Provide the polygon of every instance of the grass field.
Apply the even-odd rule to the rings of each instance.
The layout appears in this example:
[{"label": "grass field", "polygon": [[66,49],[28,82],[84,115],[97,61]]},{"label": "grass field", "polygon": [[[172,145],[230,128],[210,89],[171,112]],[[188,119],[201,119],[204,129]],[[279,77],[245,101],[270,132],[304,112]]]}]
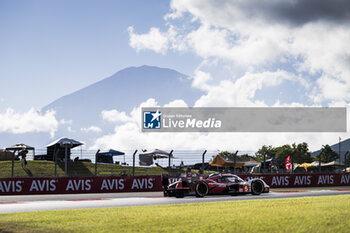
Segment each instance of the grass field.
[{"label": "grass field", "polygon": [[[14,163],[14,177],[50,177],[54,176],[55,172],[55,166],[53,161],[30,161],[29,160],[25,170],[21,166],[21,162],[17,160]],[[94,176],[95,172],[95,164],[90,162],[68,162],[68,176]],[[132,175],[132,167],[124,167],[120,165],[112,164],[98,164],[97,174],[100,176],[107,176],[125,174]],[[163,173],[167,173],[167,171],[159,167],[145,168],[135,167],[135,175],[160,175]],[[0,161],[0,178],[7,178],[11,177],[12,161]],[[64,176],[65,172],[64,169],[64,162],[57,164],[57,172],[58,176]]]},{"label": "grass field", "polygon": [[193,204],[170,205],[135,207],[92,209],[34,212],[0,215],[0,232],[260,232],[350,232],[350,195],[342,195],[340,196],[310,197],[303,198],[237,201]]},{"label": "grass field", "polygon": [[[53,177],[55,173],[55,166],[53,161],[41,161],[37,160],[33,161],[29,161],[25,169],[23,169],[19,160],[15,160],[14,163],[14,177]],[[80,176],[89,177],[94,176],[95,172],[95,164],[90,162],[68,162],[68,176]],[[132,175],[132,166],[125,167],[120,165],[112,164],[98,164],[97,171],[97,176],[117,176],[123,174]],[[157,175],[168,174],[168,169],[159,167],[135,167],[135,175]],[[11,178],[12,161],[0,161],[0,178]],[[64,176],[65,172],[63,167],[65,166],[63,162],[59,162],[57,166],[57,176]],[[176,174],[181,173],[181,170],[172,168],[171,170],[171,174]],[[205,171],[205,173],[213,173],[210,171]],[[191,170],[194,172],[200,172],[197,170]]]}]

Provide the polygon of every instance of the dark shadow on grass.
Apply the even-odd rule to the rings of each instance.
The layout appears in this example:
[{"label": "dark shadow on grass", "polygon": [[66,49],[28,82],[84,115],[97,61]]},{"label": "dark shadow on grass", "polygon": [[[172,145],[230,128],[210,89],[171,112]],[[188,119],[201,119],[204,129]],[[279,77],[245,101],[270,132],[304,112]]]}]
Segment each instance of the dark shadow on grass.
[{"label": "dark shadow on grass", "polygon": [[12,231],[6,230],[4,230],[1,225],[0,228],[0,232],[3,233],[12,233],[16,231],[14,231],[10,230]]},{"label": "dark shadow on grass", "polygon": [[23,169],[29,177],[33,177],[33,174],[32,173],[28,168],[24,167],[23,168]]},{"label": "dark shadow on grass", "polygon": [[53,232],[51,233],[58,232],[68,232],[66,231],[61,231],[63,230],[58,231],[54,229],[48,227],[42,226],[28,226],[28,223],[13,221],[0,221],[0,232],[3,233],[42,233]]},{"label": "dark shadow on grass", "polygon": [[[72,162],[74,161],[69,161],[68,164],[68,168],[67,175],[70,176],[93,176],[94,174],[87,168],[83,162],[78,161]],[[58,162],[57,164],[64,173],[65,170],[65,163],[63,162]]]},{"label": "dark shadow on grass", "polygon": [[157,163],[155,163],[156,166],[160,168],[166,173],[170,173],[172,175],[179,175],[184,172],[182,171],[184,170],[177,168],[171,168],[169,169],[168,167],[164,167],[160,165]]}]

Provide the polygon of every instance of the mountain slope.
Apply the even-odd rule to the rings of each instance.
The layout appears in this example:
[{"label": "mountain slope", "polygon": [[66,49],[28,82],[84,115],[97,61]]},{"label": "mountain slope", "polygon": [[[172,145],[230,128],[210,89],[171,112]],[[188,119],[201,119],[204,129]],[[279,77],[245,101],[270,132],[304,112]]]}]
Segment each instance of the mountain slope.
[{"label": "mountain slope", "polygon": [[118,72],[110,77],[68,95],[60,98],[46,106],[41,110],[45,111],[53,108],[57,113],[57,119],[73,120],[74,129],[79,129],[82,127],[87,127],[101,123],[101,111],[104,110],[116,109],[122,111],[130,112],[136,106],[150,98],[154,98],[161,106],[176,99],[183,99],[191,107],[202,93],[191,87],[191,80],[185,75],[170,69],[147,66],[140,67],[132,67],[124,69]]}]

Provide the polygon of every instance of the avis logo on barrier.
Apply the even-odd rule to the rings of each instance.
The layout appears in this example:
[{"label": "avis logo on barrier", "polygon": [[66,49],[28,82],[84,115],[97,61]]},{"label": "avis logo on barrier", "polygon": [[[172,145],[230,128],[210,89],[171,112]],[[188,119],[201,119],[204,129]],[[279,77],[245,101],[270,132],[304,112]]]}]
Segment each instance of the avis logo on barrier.
[{"label": "avis logo on barrier", "polygon": [[143,114],[143,128],[146,129],[160,129],[161,127],[161,113],[158,109],[157,111],[144,111]]}]

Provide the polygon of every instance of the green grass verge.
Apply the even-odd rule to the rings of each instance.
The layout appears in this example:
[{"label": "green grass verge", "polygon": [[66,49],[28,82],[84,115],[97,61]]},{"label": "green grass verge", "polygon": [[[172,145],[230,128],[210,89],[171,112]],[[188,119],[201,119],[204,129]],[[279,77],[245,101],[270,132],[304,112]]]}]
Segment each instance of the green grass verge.
[{"label": "green grass verge", "polygon": [[340,196],[310,197],[287,199],[276,199],[241,201],[189,204],[134,207],[92,209],[34,212],[9,214],[0,214],[0,231],[5,232],[254,232],[349,232],[350,226],[350,195],[342,195]]},{"label": "green grass verge", "polygon": [[274,192],[288,192],[311,191],[315,191],[332,190],[349,190],[350,186],[340,186],[338,187],[316,187],[318,188],[312,187],[308,187],[290,188],[273,188],[269,191]]},{"label": "green grass verge", "polygon": [[[14,177],[53,177],[55,169],[54,162],[52,161],[30,161],[29,160],[25,170],[21,166],[21,162],[17,160],[18,161],[14,161]],[[95,164],[88,162],[68,162],[68,176],[94,176],[95,172]],[[111,176],[116,175],[125,174],[132,175],[132,167],[124,167],[120,165],[110,164],[98,164],[97,174],[100,176]],[[135,167],[135,175],[160,175],[163,173],[167,173],[167,171],[159,167],[145,168]],[[11,177],[12,161],[0,161],[0,178],[7,178]],[[57,168],[57,172],[58,176],[64,176],[65,172],[64,163],[58,163]]]}]

